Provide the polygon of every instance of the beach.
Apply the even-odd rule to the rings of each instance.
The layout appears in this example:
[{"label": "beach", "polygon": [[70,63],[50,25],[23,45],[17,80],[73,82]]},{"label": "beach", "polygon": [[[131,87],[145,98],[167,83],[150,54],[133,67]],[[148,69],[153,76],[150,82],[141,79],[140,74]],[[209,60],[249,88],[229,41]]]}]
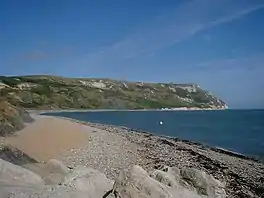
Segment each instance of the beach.
[{"label": "beach", "polygon": [[226,190],[228,197],[259,197],[263,196],[264,190],[264,167],[263,163],[245,156],[214,148],[212,148],[193,142],[180,140],[175,138],[156,136],[146,132],[135,131],[124,127],[119,127],[107,125],[84,122],[63,118],[48,116],[44,116],[33,113],[31,114],[35,120],[33,123],[29,124],[22,130],[17,132],[15,136],[6,138],[5,142],[10,145],[19,149],[37,161],[41,162],[53,158],[60,160],[69,167],[75,167],[82,165],[96,169],[105,174],[108,178],[113,179],[117,177],[121,170],[127,170],[136,164],[142,166],[145,170],[150,171],[165,165],[171,167],[175,166],[179,168],[186,167],[193,167],[202,170],[218,179],[222,182],[226,184]]},{"label": "beach", "polygon": [[89,138],[87,131],[87,126],[81,125],[77,123],[65,120],[53,118],[53,117],[33,115],[32,117],[36,120],[32,124],[28,124],[25,128],[20,131],[14,136],[12,136],[6,139],[7,143],[21,150],[30,156],[38,161],[44,161],[54,157],[67,150],[75,148],[80,147],[86,144]]}]

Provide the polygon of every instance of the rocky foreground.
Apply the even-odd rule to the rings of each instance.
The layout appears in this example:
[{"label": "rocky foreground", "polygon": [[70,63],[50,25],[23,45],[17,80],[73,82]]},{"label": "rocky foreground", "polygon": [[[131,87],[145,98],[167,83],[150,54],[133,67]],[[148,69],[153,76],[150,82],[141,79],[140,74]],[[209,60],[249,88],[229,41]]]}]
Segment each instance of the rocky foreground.
[{"label": "rocky foreground", "polygon": [[127,172],[122,172],[118,178],[114,181],[109,179],[102,173],[97,170],[88,167],[80,166],[74,169],[70,169],[59,161],[54,159],[50,160],[44,164],[31,164],[31,168],[33,172],[0,159],[0,165],[1,169],[0,176],[0,198],[8,198],[17,197],[24,198],[28,197],[35,198],[39,197],[62,198],[72,197],[81,198],[115,198],[119,197],[126,198],[171,198],[173,197],[190,198],[213,197],[222,198],[226,197],[224,188],[224,184],[203,172],[196,169],[189,168],[181,169],[168,167],[148,173],[142,167],[135,165]]}]

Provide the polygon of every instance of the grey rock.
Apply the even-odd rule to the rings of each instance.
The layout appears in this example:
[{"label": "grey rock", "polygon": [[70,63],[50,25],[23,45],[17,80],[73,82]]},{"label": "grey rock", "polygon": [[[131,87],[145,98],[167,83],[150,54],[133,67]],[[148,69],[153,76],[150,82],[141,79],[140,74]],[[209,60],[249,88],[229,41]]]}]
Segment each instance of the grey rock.
[{"label": "grey rock", "polygon": [[178,188],[180,185],[179,183],[180,179],[180,171],[179,169],[174,167],[173,168],[169,167],[164,168],[166,169],[160,170],[156,170],[151,173],[150,176],[156,180],[170,187],[174,187]]},{"label": "grey rock", "polygon": [[79,166],[71,172],[65,177],[63,182],[62,185],[66,186],[79,191],[83,191],[90,192],[88,193],[94,196],[92,197],[103,197],[106,193],[112,189],[113,185],[114,182],[106,178],[106,176],[102,173],[94,169],[81,166]]},{"label": "grey rock", "polygon": [[117,197],[128,198],[179,198],[177,197],[184,198],[199,198],[203,197],[194,192],[188,190],[181,187],[175,187],[177,186],[171,187],[164,184],[168,182],[172,178],[161,180],[166,182],[162,183],[149,176],[147,172],[139,166],[134,166],[131,170],[125,173],[121,174],[115,182],[113,190]]},{"label": "grey rock", "polygon": [[50,170],[50,172],[57,173],[59,173],[63,175],[67,175],[69,172],[69,170],[67,166],[65,165],[60,161],[56,159],[51,159],[47,161],[44,168],[48,170]]},{"label": "grey rock", "polygon": [[223,184],[218,180],[202,171],[192,168],[184,168],[180,170],[178,168],[174,167],[168,167],[162,170],[156,170],[150,174],[151,177],[164,184],[170,187],[181,189],[179,188],[187,189],[196,193],[201,196],[213,198],[224,198],[226,197],[225,188],[224,184]]},{"label": "grey rock", "polygon": [[60,184],[63,180],[65,176],[69,173],[69,171],[68,167],[64,165],[61,161],[54,159],[49,159],[51,160],[47,161],[43,168],[45,170],[46,174],[44,178],[45,183],[48,184]]},{"label": "grey rock", "polygon": [[133,197],[142,198],[172,198],[172,196],[169,192],[166,186],[150,177],[149,176],[147,172],[139,166],[135,165],[132,169],[125,173],[124,172],[120,174],[119,178],[115,181],[115,184],[113,189],[119,197],[126,198],[135,198]]},{"label": "grey rock", "polygon": [[44,182],[40,176],[24,168],[13,164],[8,162],[1,159],[0,160],[0,181],[1,185],[7,184],[6,185],[12,184],[13,185],[15,184],[27,186],[34,185],[32,186],[41,185],[39,186],[44,185]]},{"label": "grey rock", "polygon": [[199,194],[208,195],[206,196],[217,198],[225,198],[226,196],[225,189],[224,191],[225,185],[218,180],[217,180],[212,176],[207,174],[203,171],[198,170],[193,168],[185,168],[180,171],[181,176],[183,180],[188,181],[189,184],[196,189]]},{"label": "grey rock", "polygon": [[23,186],[24,187],[18,186],[0,186],[0,198],[100,198],[102,197],[97,197],[90,194],[86,192],[80,191],[76,191],[62,186],[58,186],[50,187],[52,186],[47,186],[44,188],[31,187],[27,187]]},{"label": "grey rock", "polygon": [[40,163],[28,164],[24,165],[24,167],[41,176],[45,182],[45,184],[51,185],[54,184],[60,184],[63,180],[64,178],[69,172],[70,171],[67,166],[64,165],[61,161],[54,159],[50,159],[44,164]]}]

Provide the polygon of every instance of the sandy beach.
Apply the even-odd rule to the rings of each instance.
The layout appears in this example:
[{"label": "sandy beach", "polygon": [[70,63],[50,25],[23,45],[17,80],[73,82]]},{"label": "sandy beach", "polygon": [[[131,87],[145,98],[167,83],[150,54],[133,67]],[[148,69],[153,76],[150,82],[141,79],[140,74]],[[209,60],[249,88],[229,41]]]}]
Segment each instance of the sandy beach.
[{"label": "sandy beach", "polygon": [[24,129],[18,132],[15,136],[7,138],[6,141],[9,144],[19,149],[38,161],[44,161],[48,159],[53,158],[57,156],[61,153],[74,148],[80,147],[86,144],[89,138],[87,131],[89,131],[88,127],[77,123],[66,120],[60,119],[53,117],[33,115],[35,120],[32,124],[28,124]]},{"label": "sandy beach", "polygon": [[96,169],[105,174],[108,178],[113,179],[117,177],[121,170],[128,170],[134,165],[139,165],[148,171],[164,165],[172,167],[174,166],[179,168],[188,167],[192,167],[206,172],[222,182],[226,184],[226,191],[229,197],[262,197],[264,188],[264,166],[261,162],[214,148],[210,148],[200,144],[173,138],[156,136],[151,134],[138,131],[134,131],[128,128],[77,121],[64,118],[32,114],[35,120],[34,122],[29,124],[22,130],[16,133],[15,136],[6,138],[6,142],[14,147],[19,149],[34,159],[40,162],[45,161],[51,158],[55,158],[61,161],[69,167],[75,167],[82,165]]}]

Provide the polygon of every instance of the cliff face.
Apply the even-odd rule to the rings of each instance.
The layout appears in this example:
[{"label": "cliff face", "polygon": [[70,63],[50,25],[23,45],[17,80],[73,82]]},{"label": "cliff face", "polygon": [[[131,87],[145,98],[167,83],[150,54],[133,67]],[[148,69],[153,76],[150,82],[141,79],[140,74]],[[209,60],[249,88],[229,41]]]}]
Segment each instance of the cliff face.
[{"label": "cliff face", "polygon": [[173,108],[185,107],[190,108],[203,108],[222,109],[227,108],[225,103],[208,92],[201,89],[198,85],[192,84],[178,84],[131,82],[106,79],[90,79],[86,78],[82,79],[72,78],[68,78],[53,76],[20,76],[16,77],[0,77],[0,94],[7,101],[16,106],[20,106],[25,108],[42,109],[62,109],[73,108],[77,109],[81,108],[90,109],[98,108],[103,109],[113,108],[120,109],[150,109]]},{"label": "cliff face", "polygon": [[0,136],[7,136],[12,134],[16,131],[22,129],[24,126],[24,122],[29,122],[33,120],[27,112],[20,108],[14,106],[7,102],[2,99],[0,101]]}]

